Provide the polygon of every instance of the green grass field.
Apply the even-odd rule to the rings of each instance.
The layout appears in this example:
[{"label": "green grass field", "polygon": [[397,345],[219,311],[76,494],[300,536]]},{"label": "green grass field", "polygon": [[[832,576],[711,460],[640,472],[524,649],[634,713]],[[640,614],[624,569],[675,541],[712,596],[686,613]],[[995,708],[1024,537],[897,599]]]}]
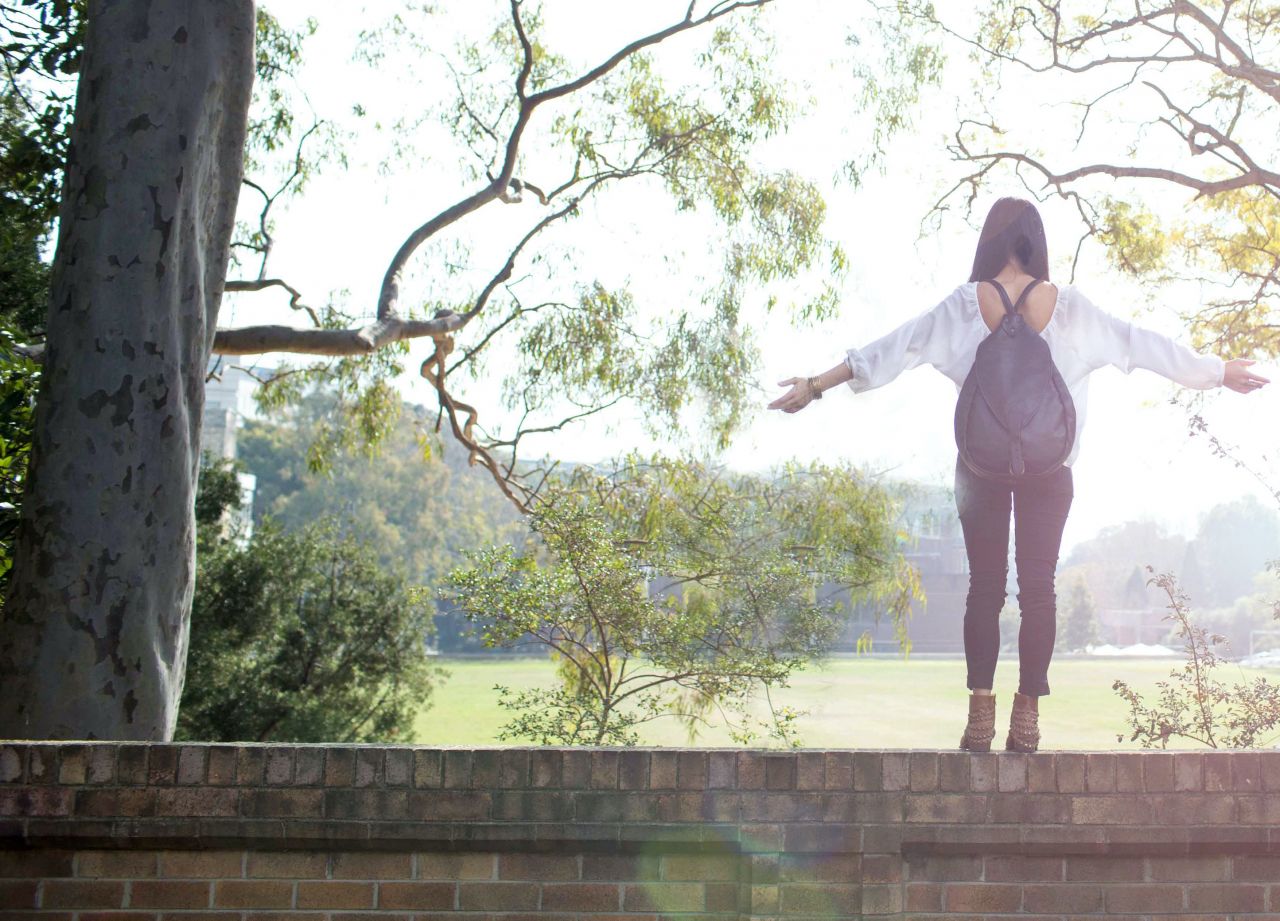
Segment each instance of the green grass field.
[{"label": "green grass field", "polygon": [[[800,721],[800,734],[805,747],[868,748],[955,748],[963,728],[966,704],[963,659],[837,658],[798,675],[789,688],[775,694],[775,702],[809,711]],[[1060,659],[1051,665],[1049,677],[1052,694],[1040,701],[1042,749],[1137,750],[1137,743],[1116,741],[1126,726],[1126,707],[1110,686],[1119,678],[1148,693],[1180,660],[1104,660]],[[534,659],[507,661],[469,659],[440,661],[450,674],[435,691],[432,705],[417,719],[416,732],[420,744],[471,746],[498,744],[498,732],[507,715],[497,707],[496,683],[515,688],[550,684],[553,677],[550,661]],[[1002,746],[1017,675],[1015,662],[1002,662],[996,674],[998,717],[996,746]],[[673,746],[691,744],[682,726],[670,718],[643,726],[643,744]],[[725,729],[720,725],[700,734],[692,744],[708,747],[733,745]],[[1259,673],[1280,679],[1280,674],[1225,665],[1220,676],[1228,684]]]}]

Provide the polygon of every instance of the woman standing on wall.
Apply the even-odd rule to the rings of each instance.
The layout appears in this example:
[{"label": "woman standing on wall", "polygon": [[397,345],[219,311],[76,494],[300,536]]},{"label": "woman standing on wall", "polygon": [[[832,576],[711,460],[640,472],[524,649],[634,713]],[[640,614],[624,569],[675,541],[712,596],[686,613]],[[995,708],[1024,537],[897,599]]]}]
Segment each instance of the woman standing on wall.
[{"label": "woman standing on wall", "polygon": [[1063,531],[1073,496],[1071,465],[1077,456],[1085,414],[1088,374],[1109,363],[1126,372],[1145,367],[1191,389],[1225,387],[1245,394],[1270,382],[1249,369],[1253,361],[1202,355],[1168,338],[1105,313],[1074,286],[1049,285],[1047,246],[1041,217],[1031,201],[1003,197],[992,206],[980,234],[970,278],[936,306],[862,349],[850,349],[844,362],[814,377],[783,380],[791,390],[768,406],[792,414],[844,381],[857,393],[887,384],[905,370],[929,363],[955,382],[962,394],[957,408],[955,492],[970,570],[963,634],[970,694],[968,720],[959,748],[987,752],[995,733],[995,698],[992,687],[999,646],[999,614],[1005,599],[1011,510],[1013,515],[1020,614],[1019,647],[1020,678],[1005,748],[1035,752],[1039,741],[1038,698],[1049,693],[1047,673],[1056,631],[1055,573]]}]

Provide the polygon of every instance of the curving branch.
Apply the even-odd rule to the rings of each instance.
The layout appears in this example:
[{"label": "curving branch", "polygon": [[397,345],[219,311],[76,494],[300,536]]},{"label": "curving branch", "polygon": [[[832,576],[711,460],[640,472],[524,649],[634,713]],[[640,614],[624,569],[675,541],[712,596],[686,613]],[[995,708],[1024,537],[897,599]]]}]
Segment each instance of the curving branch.
[{"label": "curving branch", "polygon": [[299,290],[293,287],[281,279],[276,278],[270,279],[260,278],[254,281],[229,280],[224,284],[224,291],[230,293],[242,293],[257,292],[275,287],[284,288],[290,295],[289,307],[306,312],[316,327],[322,326],[321,322],[314,309],[302,303],[302,295]]}]

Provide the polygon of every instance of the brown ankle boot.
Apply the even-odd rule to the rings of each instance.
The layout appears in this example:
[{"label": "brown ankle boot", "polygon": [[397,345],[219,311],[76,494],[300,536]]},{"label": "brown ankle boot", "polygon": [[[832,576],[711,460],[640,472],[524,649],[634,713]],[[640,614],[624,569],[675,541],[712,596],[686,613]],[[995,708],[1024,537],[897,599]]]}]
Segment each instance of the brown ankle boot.
[{"label": "brown ankle boot", "polygon": [[970,695],[969,699],[968,722],[960,743],[960,749],[976,752],[988,752],[995,733],[995,695]]},{"label": "brown ankle boot", "polygon": [[1040,737],[1038,726],[1038,698],[1020,693],[1015,693],[1008,736],[1005,747],[1007,751],[1033,752],[1037,750]]}]

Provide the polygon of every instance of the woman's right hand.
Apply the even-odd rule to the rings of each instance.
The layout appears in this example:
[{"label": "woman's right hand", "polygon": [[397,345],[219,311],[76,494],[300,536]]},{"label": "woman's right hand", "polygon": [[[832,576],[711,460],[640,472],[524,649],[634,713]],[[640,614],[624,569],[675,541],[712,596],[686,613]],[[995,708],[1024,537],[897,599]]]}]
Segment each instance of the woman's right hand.
[{"label": "woman's right hand", "polygon": [[1248,369],[1255,361],[1248,359],[1232,359],[1225,363],[1223,386],[1240,393],[1248,393],[1258,389],[1270,382],[1268,378],[1263,377]]},{"label": "woman's right hand", "polygon": [[798,411],[812,402],[813,394],[807,379],[793,377],[779,382],[779,386],[791,386],[791,390],[769,404],[768,409],[780,409],[791,414]]}]

